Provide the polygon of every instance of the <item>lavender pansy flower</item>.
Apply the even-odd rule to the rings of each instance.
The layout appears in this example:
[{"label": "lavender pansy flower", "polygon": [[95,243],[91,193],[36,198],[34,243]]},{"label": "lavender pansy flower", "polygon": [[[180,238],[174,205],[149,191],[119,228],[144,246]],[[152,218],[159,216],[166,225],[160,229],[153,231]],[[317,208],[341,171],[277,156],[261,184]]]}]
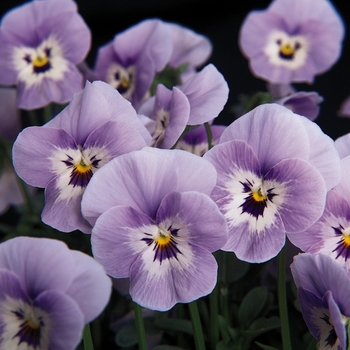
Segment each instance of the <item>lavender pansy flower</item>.
[{"label": "lavender pansy flower", "polygon": [[[180,139],[176,145],[176,149],[181,149],[195,154],[199,156],[203,156],[207,152],[209,148],[208,140],[208,136],[204,125],[200,125],[191,129],[182,137]],[[210,125],[212,136],[212,144],[214,145],[218,144],[221,136],[226,127],[227,126],[221,125]]]},{"label": "lavender pansy flower", "polygon": [[147,308],[164,311],[169,309],[179,302],[186,303],[210,293],[216,284],[217,272],[217,263],[211,253],[221,248],[227,238],[227,227],[224,217],[209,196],[216,182],[216,172],[213,166],[205,159],[180,150],[162,150],[155,148],[145,148],[113,159],[93,177],[83,196],[82,209],[84,215],[94,227],[92,231],[92,247],[94,258],[104,266],[108,274],[115,278],[130,277],[130,294],[134,301]]},{"label": "lavender pansy flower", "polygon": [[82,76],[76,67],[77,64],[83,61],[90,47],[91,37],[90,30],[77,12],[77,5],[71,0],[61,0],[39,1],[35,0],[14,9],[5,15],[0,25],[0,66],[1,70],[0,83],[6,85],[17,85],[18,91],[18,104],[20,108],[31,109],[42,107],[51,102],[64,103],[69,101],[73,96],[83,88]]},{"label": "lavender pansy flower", "polygon": [[304,319],[311,333],[319,342],[319,349],[339,350],[343,350],[347,349],[347,335],[346,328],[348,324],[348,318],[350,315],[350,309],[348,301],[348,296],[350,292],[350,282],[349,277],[339,264],[338,264],[328,256],[321,254],[305,254],[295,256],[291,268],[294,280],[297,287],[299,301]]},{"label": "lavender pansy flower", "polygon": [[239,39],[241,50],[249,60],[251,70],[259,77],[272,83],[283,84],[294,82],[307,82],[312,83],[315,75],[325,72],[336,62],[340,55],[342,42],[344,34],[344,28],[341,18],[329,1],[323,0],[274,0],[266,10],[253,11],[247,17],[242,26]]},{"label": "lavender pansy flower", "polygon": [[341,174],[340,163],[333,141],[321,131],[319,127],[306,118],[297,115],[286,108],[276,104],[264,104],[238,119],[225,129],[220,139],[220,143],[203,156],[213,163],[218,172],[218,182],[212,193],[212,197],[226,217],[229,227],[229,239],[222,249],[235,252],[238,258],[250,262],[264,262],[276,256],[285,243],[285,232],[301,232],[311,226],[322,214],[325,204],[326,192],[339,182]]},{"label": "lavender pansy flower", "polygon": [[45,238],[17,237],[0,244],[0,349],[44,349],[73,350],[80,343],[84,325],[90,322],[100,314],[108,303],[111,291],[111,281],[105,273],[102,266],[89,256],[78,251],[69,250],[63,242]]},{"label": "lavender pansy flower", "polygon": [[164,85],[158,84],[155,96],[147,100],[140,108],[138,112],[140,114],[148,117],[151,119],[146,124],[152,136],[151,142],[149,145],[155,147],[169,149],[174,145],[185,129],[190,115],[190,105],[188,99],[184,93],[176,87],[171,90],[167,89]]},{"label": "lavender pansy flower", "polygon": [[273,102],[284,106],[288,108],[297,114],[304,116],[313,121],[317,118],[320,109],[319,104],[323,102],[323,98],[316,92],[296,91],[291,84],[275,84],[267,83],[268,89],[272,95],[273,99]]},{"label": "lavender pansy flower", "polygon": [[289,237],[293,244],[305,251],[313,254],[322,253],[330,256],[345,268],[350,275],[350,188],[348,179],[348,175],[350,170],[350,156],[341,160],[343,176],[339,184],[330,191],[328,193],[324,212],[320,219],[313,225],[302,235],[290,235]]},{"label": "lavender pansy flower", "polygon": [[134,107],[138,108],[152,84],[155,74],[163,69],[170,58],[172,51],[172,43],[169,39],[169,32],[161,20],[146,20],[138,24],[115,36],[114,40],[99,49],[96,62],[94,69],[98,79],[104,80],[115,88],[127,99],[132,102]]},{"label": "lavender pansy flower", "polygon": [[308,92],[300,91],[291,94],[282,98],[274,100],[273,102],[284,106],[291,110],[295,113],[304,116],[313,121],[317,118],[320,109],[319,104],[323,102],[323,98],[316,92]]},{"label": "lavender pansy flower", "polygon": [[60,231],[67,232],[78,229],[85,233],[90,233],[91,227],[81,214],[80,207],[81,198],[86,186],[95,172],[113,158],[127,152],[144,147],[150,141],[151,137],[139,119],[131,104],[107,83],[97,81],[91,84],[87,82],[84,90],[75,96],[69,105],[58,115],[42,127],[30,127],[23,130],[19,135],[14,145],[13,152],[13,159],[16,172],[24,181],[33,186],[45,188],[45,197],[46,201],[41,220]]},{"label": "lavender pansy flower", "polygon": [[150,118],[155,123],[146,122],[153,137],[150,146],[155,146],[161,148],[171,148],[179,138],[185,129],[187,125],[196,125],[211,121],[221,112],[227,100],[229,91],[228,86],[223,76],[214,66],[210,64],[197,73],[191,75],[183,84],[173,88],[171,91],[159,84],[156,91],[156,95],[148,99],[140,108],[137,112]]}]

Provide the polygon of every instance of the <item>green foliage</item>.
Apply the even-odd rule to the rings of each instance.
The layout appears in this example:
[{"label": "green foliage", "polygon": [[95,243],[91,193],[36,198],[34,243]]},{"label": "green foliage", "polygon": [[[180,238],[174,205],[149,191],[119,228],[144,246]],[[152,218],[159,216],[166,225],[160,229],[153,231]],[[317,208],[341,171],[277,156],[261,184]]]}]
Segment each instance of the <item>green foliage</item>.
[{"label": "green foliage", "polygon": [[172,89],[172,87],[176,85],[180,85],[182,83],[181,78],[181,74],[185,71],[189,64],[185,63],[176,68],[170,66],[166,66],[161,72],[157,73],[154,79],[151,87],[150,92],[152,96],[155,95],[157,86],[158,84],[162,84],[167,87],[167,88]]}]

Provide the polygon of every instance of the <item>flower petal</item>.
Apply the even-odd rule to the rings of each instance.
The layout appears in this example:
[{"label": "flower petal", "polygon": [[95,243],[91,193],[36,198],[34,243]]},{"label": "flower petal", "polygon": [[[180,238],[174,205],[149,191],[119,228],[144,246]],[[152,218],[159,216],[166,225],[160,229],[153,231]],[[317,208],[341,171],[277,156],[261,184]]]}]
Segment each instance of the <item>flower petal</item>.
[{"label": "flower petal", "polygon": [[34,127],[25,128],[18,136],[13,147],[13,161],[16,172],[24,181],[33,186],[38,187],[44,187],[53,179],[55,175],[52,168],[50,158],[57,148],[66,149],[76,148],[76,145],[74,141],[65,131],[51,128]]},{"label": "flower petal", "polygon": [[89,323],[101,313],[109,301],[112,283],[110,278],[106,274],[103,267],[91,257],[78,251],[71,251],[75,264],[74,263],[75,276],[71,285],[66,292],[66,294],[72,297],[77,303],[84,315],[84,322],[85,324]]},{"label": "flower petal", "polygon": [[226,128],[221,137],[220,143],[233,140],[242,140],[248,143],[259,160],[263,174],[280,161],[286,158],[299,158],[308,160],[310,152],[309,138],[300,116],[297,116],[287,108],[276,104],[265,104],[257,107],[243,116],[239,118]]},{"label": "flower petal", "polygon": [[163,225],[166,230],[170,224],[173,229],[179,229],[176,237],[182,240],[184,235],[190,244],[196,245],[213,252],[221,248],[226,243],[227,237],[227,225],[225,219],[214,202],[206,195],[196,192],[173,192],[165,196],[161,203],[157,213],[157,221],[158,225]]},{"label": "flower petal", "polygon": [[130,277],[131,282],[130,289],[130,295],[135,302],[147,308],[160,311],[165,311],[170,309],[177,303],[188,303],[210,293],[213,289],[216,283],[217,273],[217,264],[213,255],[206,250],[194,245],[192,253],[187,248],[185,253],[184,247],[180,247],[184,253],[183,255],[178,255],[178,259],[164,259],[160,265],[158,260],[153,261],[154,252],[150,249],[146,250],[138,260],[131,266]]},{"label": "flower petal", "polygon": [[286,159],[275,165],[265,176],[265,181],[270,188],[274,188],[274,193],[278,194],[273,199],[277,206],[287,232],[296,232],[303,231],[309,227],[319,219],[323,212],[325,206],[326,194],[327,193],[324,180],[320,173],[306,161],[299,159]]},{"label": "flower petal", "polygon": [[96,222],[93,228],[91,240],[93,254],[95,259],[102,264],[109,275],[115,278],[120,278],[129,277],[131,264],[136,260],[139,253],[146,249],[147,245],[142,239],[145,237],[145,232],[152,231],[156,229],[154,221],[146,215],[138,212],[134,208],[123,206],[115,206],[102,214]]},{"label": "flower petal", "polygon": [[46,311],[49,316],[49,322],[48,327],[50,327],[47,336],[49,340],[50,347],[59,350],[73,349],[80,343],[84,326],[84,316],[77,303],[70,297],[55,290],[46,290],[37,297],[34,301],[34,306]]},{"label": "flower petal", "polygon": [[60,291],[65,291],[71,283],[74,277],[74,271],[71,270],[74,262],[69,250],[63,242],[51,239],[26,237],[17,237],[0,244],[0,268],[11,270],[17,275],[21,283],[23,291],[27,293],[29,297],[33,299],[42,292],[50,289]]}]

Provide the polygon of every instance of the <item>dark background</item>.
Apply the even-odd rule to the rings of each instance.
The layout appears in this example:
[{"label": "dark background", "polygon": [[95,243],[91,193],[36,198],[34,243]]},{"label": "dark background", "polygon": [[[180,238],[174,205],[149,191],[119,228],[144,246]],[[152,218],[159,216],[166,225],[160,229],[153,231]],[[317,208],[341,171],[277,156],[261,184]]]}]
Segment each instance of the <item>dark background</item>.
[{"label": "dark background", "polygon": [[[248,62],[242,55],[239,49],[237,40],[239,29],[247,13],[253,9],[265,9],[271,1],[265,0],[248,0],[240,2],[221,0],[205,2],[198,0],[87,0],[77,0],[79,11],[92,32],[93,40],[92,48],[87,59],[88,63],[93,67],[98,47],[112,40],[116,34],[146,18],[156,18],[181,24],[207,36],[213,44],[213,53],[208,62],[213,63],[224,76],[230,87],[230,96],[227,104],[217,120],[219,124],[229,124],[235,119],[231,107],[238,102],[237,96],[266,90],[265,82],[253,76],[248,67]],[[337,113],[341,104],[350,93],[350,39],[346,30],[342,56],[339,60],[330,70],[316,78],[313,85],[301,84],[294,85],[298,90],[311,91],[317,91],[324,99],[321,108],[320,115],[316,121],[325,133],[334,139],[340,136],[350,132],[350,119],[338,117]],[[334,0],[333,4],[342,16],[346,29],[350,19],[350,6],[346,1]],[[0,17],[7,11],[15,6],[27,2],[16,0],[0,0]]]}]

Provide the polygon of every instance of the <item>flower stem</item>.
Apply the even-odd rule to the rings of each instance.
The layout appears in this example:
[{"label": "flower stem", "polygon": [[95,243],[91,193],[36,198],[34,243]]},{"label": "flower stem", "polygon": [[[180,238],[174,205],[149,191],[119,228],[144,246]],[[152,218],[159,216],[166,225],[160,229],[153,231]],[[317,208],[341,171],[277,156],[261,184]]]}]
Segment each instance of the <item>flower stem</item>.
[{"label": "flower stem", "polygon": [[282,341],[284,350],[291,350],[291,343],[289,327],[288,314],[287,306],[286,287],[285,265],[286,263],[286,248],[285,245],[279,254],[278,259],[278,297],[279,309],[281,324]]},{"label": "flower stem", "polygon": [[218,324],[219,313],[218,300],[219,294],[218,290],[218,286],[217,284],[209,297],[210,313],[210,330],[211,348],[214,350],[216,349],[216,346],[219,341],[219,322]]},{"label": "flower stem", "polygon": [[134,302],[133,301],[135,316],[135,322],[137,331],[138,339],[139,350],[147,350],[147,346],[145,330],[144,323],[142,315],[142,311],[141,306]]},{"label": "flower stem", "polygon": [[84,350],[94,350],[94,348],[89,324],[88,324],[84,326],[83,336]]},{"label": "flower stem", "polygon": [[213,143],[213,139],[212,132],[210,126],[208,122],[205,122],[205,127],[207,135],[208,141],[208,150],[209,150],[214,146]]},{"label": "flower stem", "polygon": [[199,314],[198,309],[197,303],[198,302],[194,301],[190,303],[189,304],[189,309],[191,317],[194,335],[196,350],[205,350],[205,345],[202,328]]}]

